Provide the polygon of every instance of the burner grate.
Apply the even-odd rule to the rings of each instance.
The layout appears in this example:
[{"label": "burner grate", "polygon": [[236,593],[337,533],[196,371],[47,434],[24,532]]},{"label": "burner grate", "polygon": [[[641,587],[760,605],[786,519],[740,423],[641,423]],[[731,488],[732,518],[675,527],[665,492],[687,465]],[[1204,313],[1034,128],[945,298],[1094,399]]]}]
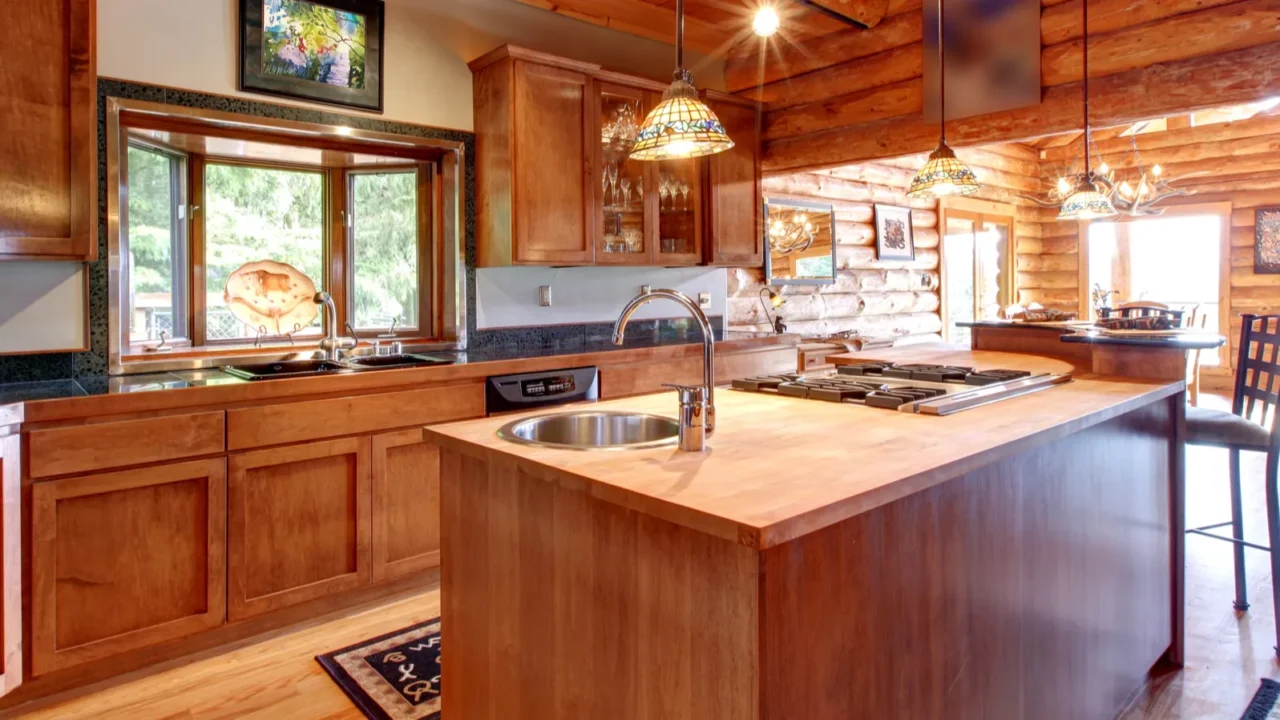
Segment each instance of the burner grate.
[{"label": "burner grate", "polygon": [[969,385],[981,386],[1014,380],[1031,376],[1029,371],[1014,370],[994,369],[981,372],[975,372],[968,375],[964,378],[964,382]]}]

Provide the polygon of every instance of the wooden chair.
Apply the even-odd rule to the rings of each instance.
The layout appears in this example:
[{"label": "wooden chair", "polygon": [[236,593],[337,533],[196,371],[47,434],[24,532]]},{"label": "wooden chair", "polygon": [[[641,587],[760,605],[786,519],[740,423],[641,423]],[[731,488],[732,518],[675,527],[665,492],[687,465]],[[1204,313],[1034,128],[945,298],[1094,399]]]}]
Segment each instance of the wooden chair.
[{"label": "wooden chair", "polygon": [[[1200,385],[1200,367],[1202,350],[1197,349],[1190,352],[1188,356],[1188,400],[1191,405],[1198,405]],[[1208,315],[1200,313],[1201,305],[1195,304],[1189,309],[1185,327],[1189,329],[1205,329],[1207,325]]]},{"label": "wooden chair", "polygon": [[[1227,541],[1234,544],[1235,608],[1241,611],[1248,610],[1245,575],[1244,549],[1247,547],[1270,552],[1274,606],[1280,616],[1280,551],[1271,553],[1271,548],[1280,547],[1280,490],[1277,486],[1277,471],[1280,467],[1280,435],[1275,418],[1280,400],[1280,315],[1259,316],[1246,314],[1243,319],[1232,408],[1231,412],[1192,407],[1186,409],[1187,444],[1225,447],[1229,452],[1229,474],[1231,517],[1229,522],[1189,529],[1187,532]],[[1266,502],[1269,530],[1269,548],[1243,540],[1240,451],[1266,452]],[[1209,531],[1231,526],[1231,537],[1225,537]],[[1277,655],[1280,655],[1280,624],[1277,624]]]}]

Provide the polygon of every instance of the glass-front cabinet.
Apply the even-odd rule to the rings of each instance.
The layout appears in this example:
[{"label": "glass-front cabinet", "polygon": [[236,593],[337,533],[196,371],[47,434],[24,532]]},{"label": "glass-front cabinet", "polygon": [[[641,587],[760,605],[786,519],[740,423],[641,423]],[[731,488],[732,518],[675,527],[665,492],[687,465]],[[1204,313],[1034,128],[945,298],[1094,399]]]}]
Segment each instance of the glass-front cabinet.
[{"label": "glass-front cabinet", "polygon": [[599,101],[600,151],[597,164],[599,185],[596,254],[596,264],[623,265],[697,265],[701,260],[702,212],[703,199],[701,181],[703,166],[701,159],[655,162],[631,160],[629,156],[641,125],[649,112],[661,99],[660,94],[640,88],[601,82],[598,86]]}]

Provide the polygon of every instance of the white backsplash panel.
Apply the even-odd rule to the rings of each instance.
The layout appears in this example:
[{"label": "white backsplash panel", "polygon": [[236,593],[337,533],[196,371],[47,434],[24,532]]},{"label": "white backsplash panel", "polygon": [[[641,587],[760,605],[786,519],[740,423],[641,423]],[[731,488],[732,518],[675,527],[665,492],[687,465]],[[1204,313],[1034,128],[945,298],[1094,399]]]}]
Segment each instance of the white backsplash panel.
[{"label": "white backsplash panel", "polygon": [[[726,311],[727,271],[722,268],[633,268],[595,267],[568,268],[508,267],[477,269],[477,329],[488,329],[549,325],[613,322],[626,303],[640,292],[642,286],[676,289],[696,301],[700,293],[710,294],[711,304],[703,310],[709,316],[723,316]],[[635,317],[641,319],[677,318],[687,315],[682,308],[668,301],[654,301],[638,311]],[[540,306],[540,289],[543,285],[551,288],[551,306]]]}]

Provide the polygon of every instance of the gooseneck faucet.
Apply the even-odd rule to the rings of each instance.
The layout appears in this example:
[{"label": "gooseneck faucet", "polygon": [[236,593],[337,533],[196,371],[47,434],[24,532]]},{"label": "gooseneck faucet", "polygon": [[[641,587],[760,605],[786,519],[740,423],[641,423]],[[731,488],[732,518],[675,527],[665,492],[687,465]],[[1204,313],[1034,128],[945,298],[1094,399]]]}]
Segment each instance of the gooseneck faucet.
[{"label": "gooseneck faucet", "polygon": [[315,294],[312,299],[315,304],[323,306],[325,317],[325,334],[319,343],[319,347],[326,360],[337,362],[341,360],[342,351],[355,348],[358,343],[354,336],[349,338],[339,336],[338,331],[336,310],[334,302],[329,293],[321,291]]},{"label": "gooseneck faucet", "polygon": [[654,299],[667,299],[682,305],[697,322],[703,335],[703,384],[700,388],[667,384],[680,393],[681,408],[680,427],[680,446],[682,450],[702,451],[704,447],[704,440],[711,437],[715,431],[714,372],[714,335],[709,321],[696,302],[678,291],[667,289],[656,289],[641,294],[629,302],[622,312],[614,327],[613,342],[617,345],[623,344],[626,327],[632,316],[641,307]]}]

